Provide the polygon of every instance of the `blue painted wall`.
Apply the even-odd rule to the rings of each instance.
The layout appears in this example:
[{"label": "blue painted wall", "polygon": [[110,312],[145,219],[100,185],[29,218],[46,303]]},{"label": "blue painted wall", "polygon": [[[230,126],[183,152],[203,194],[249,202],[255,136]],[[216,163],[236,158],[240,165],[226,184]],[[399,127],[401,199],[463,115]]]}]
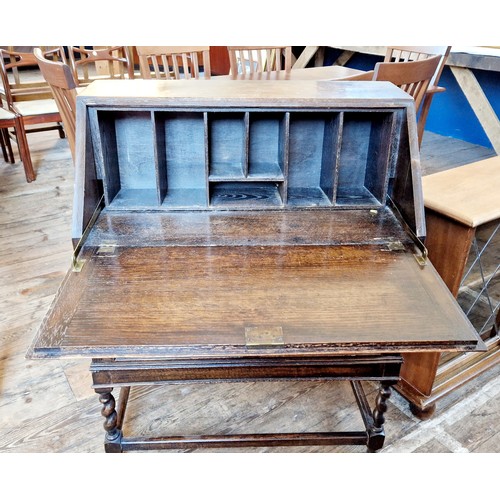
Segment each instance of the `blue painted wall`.
[{"label": "blue painted wall", "polygon": [[[434,97],[426,124],[426,130],[464,140],[471,143],[491,148],[491,144],[451,71],[448,67],[445,67],[440,82],[440,86],[446,87],[447,91]],[[497,116],[500,116],[500,73],[480,70],[472,70]]]},{"label": "blue painted wall", "polygon": [[[446,92],[434,96],[426,124],[426,130],[446,136],[452,137],[483,146],[491,148],[491,143],[486,135],[451,71],[448,67],[445,67],[439,84],[447,89]],[[473,70],[476,77],[497,116],[500,116],[500,73],[480,70]],[[346,66],[363,70],[371,70],[377,62],[381,61],[382,57],[359,54],[355,54],[349,61]],[[341,52],[334,49],[327,49],[325,56],[324,65],[332,64]]]}]

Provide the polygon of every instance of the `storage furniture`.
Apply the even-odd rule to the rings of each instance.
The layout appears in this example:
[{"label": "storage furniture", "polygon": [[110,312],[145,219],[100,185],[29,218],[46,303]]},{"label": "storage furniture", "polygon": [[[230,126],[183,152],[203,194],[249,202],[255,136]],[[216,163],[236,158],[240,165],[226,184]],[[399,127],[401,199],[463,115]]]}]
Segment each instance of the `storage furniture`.
[{"label": "storage furniture", "polygon": [[[388,82],[238,81],[200,80],[94,82],[77,96],[77,154],[73,232],[75,260],[33,342],[30,358],[89,357],[94,386],[103,406],[106,451],[307,444],[363,444],[372,452],[383,447],[385,414],[391,386],[398,381],[403,352],[457,351],[483,349],[482,341],[427,258],[422,243],[425,233],[414,106],[412,97]],[[362,417],[363,429],[334,429],[330,432],[225,435],[137,436],[124,434],[124,421],[130,389],[142,385],[187,382],[269,381],[278,379],[350,381]],[[380,384],[375,401],[368,401],[363,385],[367,380]],[[112,388],[122,388],[116,402]]]},{"label": "storage furniture", "polygon": [[498,282],[500,265],[495,250],[500,240],[500,156],[483,160],[423,177],[423,188],[426,211],[427,233],[426,244],[431,261],[452,293],[463,307],[487,346],[487,351],[477,353],[446,355],[438,353],[416,354],[406,354],[398,390],[410,401],[413,412],[422,418],[429,418],[434,414],[437,402],[444,396],[480,374],[497,363],[500,357],[499,320],[500,289]]}]

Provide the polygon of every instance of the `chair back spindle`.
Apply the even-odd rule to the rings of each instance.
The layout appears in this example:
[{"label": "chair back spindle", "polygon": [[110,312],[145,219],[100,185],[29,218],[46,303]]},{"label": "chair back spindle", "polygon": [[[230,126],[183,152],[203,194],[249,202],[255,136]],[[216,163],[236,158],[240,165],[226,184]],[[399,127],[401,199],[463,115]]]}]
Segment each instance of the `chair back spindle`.
[{"label": "chair back spindle", "polygon": [[206,79],[210,79],[211,75],[209,46],[138,46],[136,49],[139,59],[140,69],[142,78],[147,79]]},{"label": "chair back spindle", "polygon": [[69,66],[70,66],[76,83],[80,86],[84,86],[98,79],[134,79],[134,69],[129,47],[125,46],[112,46],[87,48],[80,46],[69,46],[68,49]]},{"label": "chair back spindle", "polygon": [[435,56],[429,58],[415,61],[395,63],[391,62],[380,62],[375,65],[373,80],[378,81],[389,81],[396,85],[409,94],[414,98],[416,112],[418,112],[426,92],[440,62],[441,56]]},{"label": "chair back spindle", "polygon": [[72,72],[70,66],[65,63],[58,61],[53,61],[46,58],[40,49],[34,48],[34,54],[41,72],[51,89],[62,119],[73,159],[75,160],[76,113],[76,90],[77,86]]},{"label": "chair back spindle", "polygon": [[291,46],[266,47],[262,46],[227,46],[230,64],[230,71],[233,76],[240,74],[245,76],[257,73],[264,73],[272,71],[281,71],[290,72],[292,65],[292,51]]}]

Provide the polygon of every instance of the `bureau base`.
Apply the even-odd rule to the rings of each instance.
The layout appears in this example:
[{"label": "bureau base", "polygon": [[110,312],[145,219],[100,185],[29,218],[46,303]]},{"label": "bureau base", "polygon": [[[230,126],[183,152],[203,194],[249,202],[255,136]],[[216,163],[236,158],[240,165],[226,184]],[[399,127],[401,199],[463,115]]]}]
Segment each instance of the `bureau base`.
[{"label": "bureau base", "polygon": [[[321,445],[365,445],[370,453],[382,449],[385,438],[384,426],[387,401],[391,394],[391,388],[399,379],[402,357],[396,353],[392,355],[291,358],[284,359],[258,358],[175,360],[135,360],[93,359],[91,366],[94,390],[99,394],[104,422],[105,436],[104,451],[117,453],[133,451],[180,449]],[[254,434],[166,436],[162,437],[123,436],[123,427],[130,390],[133,386],[189,382],[225,382],[266,381],[273,380],[341,380],[350,382],[364,425],[363,430],[348,432],[280,433]],[[373,409],[369,405],[360,381],[378,381],[380,385]],[[112,393],[114,387],[120,387],[120,396],[117,403]]]}]

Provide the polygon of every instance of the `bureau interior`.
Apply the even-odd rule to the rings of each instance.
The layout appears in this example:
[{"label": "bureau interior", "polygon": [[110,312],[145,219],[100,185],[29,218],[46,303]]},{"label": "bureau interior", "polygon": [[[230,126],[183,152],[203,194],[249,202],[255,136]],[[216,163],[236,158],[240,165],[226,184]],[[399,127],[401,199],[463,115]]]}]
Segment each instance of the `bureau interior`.
[{"label": "bureau interior", "polygon": [[392,153],[395,149],[392,139],[396,110],[298,110],[294,111],[264,110],[128,110],[124,111],[100,109],[93,115],[97,118],[91,123],[97,167],[103,180],[106,203],[110,209],[122,210],[149,209],[272,208],[314,207],[323,206],[345,208],[375,207],[385,204]]}]

